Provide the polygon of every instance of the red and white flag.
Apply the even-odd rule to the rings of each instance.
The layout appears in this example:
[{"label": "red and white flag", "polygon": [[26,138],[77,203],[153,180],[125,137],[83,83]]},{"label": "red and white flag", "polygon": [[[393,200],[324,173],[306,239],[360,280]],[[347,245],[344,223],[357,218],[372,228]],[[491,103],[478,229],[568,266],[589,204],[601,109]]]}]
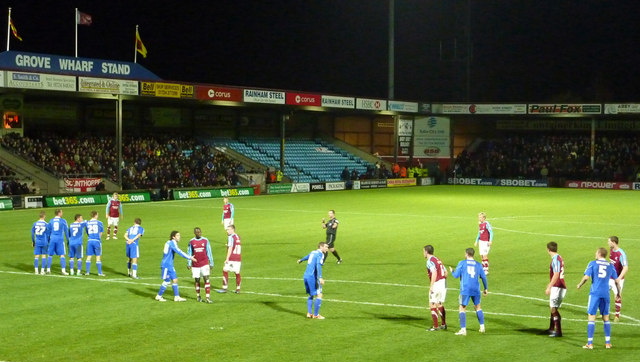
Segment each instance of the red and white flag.
[{"label": "red and white flag", "polygon": [[89,14],[78,11],[77,13],[76,20],[78,25],[83,25],[90,26],[92,23],[92,16]]}]

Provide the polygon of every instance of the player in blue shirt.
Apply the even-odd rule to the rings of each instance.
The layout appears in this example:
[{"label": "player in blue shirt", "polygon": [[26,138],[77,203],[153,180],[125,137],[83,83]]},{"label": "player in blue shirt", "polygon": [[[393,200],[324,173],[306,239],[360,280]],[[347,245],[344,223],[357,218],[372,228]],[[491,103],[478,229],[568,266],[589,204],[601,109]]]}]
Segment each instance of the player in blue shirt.
[{"label": "player in blue shirt", "polygon": [[[307,302],[307,318],[322,319],[326,319],[319,312],[322,302],[323,295],[322,288],[324,281],[322,274],[322,267],[325,253],[327,253],[329,246],[325,241],[318,244],[318,249],[313,251],[306,256],[298,260],[297,262],[307,261],[307,266],[303,278],[306,292],[309,296]],[[314,297],[315,299],[315,313],[311,313],[314,305]]]},{"label": "player in blue shirt", "polygon": [[74,217],[74,222],[69,225],[68,233],[69,247],[69,263],[70,275],[74,275],[74,258],[76,259],[77,265],[77,270],[76,275],[81,275],[81,270],[83,254],[83,237],[86,230],[86,223],[81,214],[76,214]]},{"label": "player in blue shirt", "polygon": [[[605,348],[611,348],[611,325],[609,319],[610,296],[609,293],[609,280],[614,279],[618,291],[620,290],[618,273],[616,271],[614,266],[606,259],[608,251],[604,248],[598,248],[595,254],[596,260],[591,261],[588,265],[581,280],[577,286],[578,289],[582,287],[590,277],[592,280],[592,285],[590,290],[587,310],[588,316],[588,326],[587,331],[588,337],[587,344],[582,347],[586,349],[593,349],[593,338],[595,331],[595,322],[596,314],[599,308],[604,324],[605,344]],[[615,297],[620,297],[619,292]]]},{"label": "player in blue shirt", "polygon": [[481,299],[481,294],[479,282],[481,278],[484,286],[483,294],[487,296],[488,290],[488,284],[486,275],[481,263],[474,260],[475,251],[472,247],[465,250],[465,259],[459,262],[455,270],[450,267],[450,269],[454,278],[460,278],[460,297],[459,316],[461,329],[455,335],[462,335],[466,336],[466,307],[470,299],[472,300],[480,326],[479,333],[485,333],[484,316],[480,303]]},{"label": "player in blue shirt", "polygon": [[128,266],[128,275],[134,279],[139,279],[137,274],[138,266],[137,261],[139,257],[139,241],[144,233],[144,229],[141,225],[141,218],[135,218],[134,225],[128,228],[125,234],[126,246],[126,255],[128,259],[127,268]]},{"label": "player in blue shirt", "polygon": [[52,263],[52,255],[60,255],[61,274],[68,275],[66,268],[66,251],[65,238],[68,242],[68,225],[66,220],[61,217],[63,213],[62,209],[56,209],[54,218],[49,221],[49,234],[50,232],[48,251],[48,261],[47,274],[50,274],[50,270]]},{"label": "player in blue shirt", "polygon": [[161,296],[165,292],[171,281],[171,285],[174,293],[174,301],[179,302],[187,301],[185,298],[180,297],[179,291],[177,274],[174,265],[174,259],[176,253],[184,258],[192,261],[193,262],[197,262],[196,258],[190,256],[178,248],[177,244],[180,240],[181,237],[179,231],[172,231],[170,234],[170,239],[164,245],[162,262],[161,263],[161,276],[163,281],[157,295],[155,296],[155,300],[162,302],[167,301]]},{"label": "player in blue shirt", "polygon": [[90,275],[92,256],[96,255],[96,265],[98,272],[98,276],[105,276],[102,271],[102,264],[101,260],[102,250],[101,238],[104,231],[104,224],[98,218],[98,212],[94,210],[90,214],[92,219],[86,222],[86,231],[88,236],[87,247],[87,256],[85,266],[85,275]]},{"label": "player in blue shirt", "polygon": [[33,225],[31,231],[32,246],[34,247],[34,264],[35,274],[38,274],[39,259],[40,261],[41,276],[45,274],[48,260],[47,252],[49,236],[48,229],[48,224],[45,220],[46,215],[45,211],[40,211],[39,218]]}]

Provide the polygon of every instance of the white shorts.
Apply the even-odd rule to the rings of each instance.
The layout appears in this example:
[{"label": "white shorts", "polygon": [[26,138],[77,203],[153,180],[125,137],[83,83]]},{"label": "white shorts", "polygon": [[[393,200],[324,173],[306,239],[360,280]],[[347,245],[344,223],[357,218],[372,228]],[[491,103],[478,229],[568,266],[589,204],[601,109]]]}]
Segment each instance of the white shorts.
[{"label": "white shorts", "polygon": [[[609,282],[609,289],[613,291],[614,295],[617,295],[617,288],[614,279],[610,279]],[[620,293],[621,295],[624,285],[624,280],[626,279],[622,279],[619,281],[620,289]]]},{"label": "white shorts", "polygon": [[489,242],[487,241],[480,241],[478,242],[479,248],[479,254],[482,255],[488,255],[490,250]]},{"label": "white shorts", "polygon": [[192,267],[191,269],[193,278],[207,277],[210,276],[210,266],[206,265],[202,267]]},{"label": "white shorts", "polygon": [[446,296],[446,279],[442,279],[435,282],[432,289],[430,290],[429,297],[429,303],[437,303],[444,304]]},{"label": "white shorts", "polygon": [[226,262],[223,267],[223,271],[228,272],[232,272],[239,275],[241,267],[241,262],[231,261],[230,262]]},{"label": "white shorts", "polygon": [[560,308],[564,299],[566,295],[567,289],[565,288],[556,287],[552,287],[550,291],[549,300],[549,306],[552,308]]},{"label": "white shorts", "polygon": [[223,223],[225,230],[231,225],[234,225],[234,220],[233,218],[229,218],[227,219],[223,219]]},{"label": "white shorts", "polygon": [[108,220],[107,225],[110,226],[118,226],[119,222],[119,217],[109,217]]}]

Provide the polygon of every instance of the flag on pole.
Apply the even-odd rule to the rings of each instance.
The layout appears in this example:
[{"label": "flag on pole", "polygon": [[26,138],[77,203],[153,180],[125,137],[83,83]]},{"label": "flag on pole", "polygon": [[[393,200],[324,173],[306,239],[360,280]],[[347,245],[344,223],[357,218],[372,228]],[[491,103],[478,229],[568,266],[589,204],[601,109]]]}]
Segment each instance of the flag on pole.
[{"label": "flag on pole", "polygon": [[10,19],[10,26],[13,36],[20,41],[22,41],[23,40],[20,35],[19,35],[15,26],[11,18]]},{"label": "flag on pole", "polygon": [[147,56],[147,50],[141,39],[137,27],[136,29],[136,51],[142,55],[145,59]]},{"label": "flag on pole", "polygon": [[83,25],[90,26],[92,23],[92,16],[89,14],[78,11],[78,13],[77,11],[76,21],[78,25]]}]

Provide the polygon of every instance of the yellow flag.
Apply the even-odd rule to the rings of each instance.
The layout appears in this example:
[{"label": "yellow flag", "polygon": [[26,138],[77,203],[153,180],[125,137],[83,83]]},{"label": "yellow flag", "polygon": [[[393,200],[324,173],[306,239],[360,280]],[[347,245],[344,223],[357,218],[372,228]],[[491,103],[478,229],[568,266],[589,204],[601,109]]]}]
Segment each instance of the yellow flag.
[{"label": "yellow flag", "polygon": [[147,50],[140,37],[138,30],[136,28],[136,51],[140,53],[145,59],[147,55]]},{"label": "yellow flag", "polygon": [[13,23],[12,19],[10,19],[10,26],[13,36],[20,41],[22,41],[23,40],[18,33],[16,28]]}]

